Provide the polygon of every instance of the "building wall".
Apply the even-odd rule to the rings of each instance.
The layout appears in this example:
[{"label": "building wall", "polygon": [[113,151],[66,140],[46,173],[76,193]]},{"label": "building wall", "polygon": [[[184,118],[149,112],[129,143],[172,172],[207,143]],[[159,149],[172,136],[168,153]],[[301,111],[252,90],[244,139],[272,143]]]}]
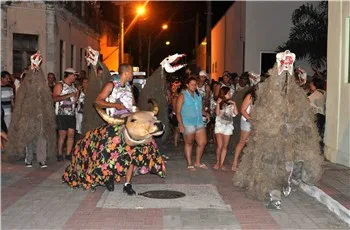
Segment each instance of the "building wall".
[{"label": "building wall", "polygon": [[[16,33],[25,34],[38,35],[38,50],[43,54],[45,62],[46,46],[46,11],[45,5],[41,3],[29,2],[23,2],[19,3],[16,3],[16,5],[11,5],[7,7],[7,46],[1,49],[7,49],[7,53],[6,56],[2,56],[2,59],[6,60],[5,63],[6,63],[4,67],[11,73],[13,72],[13,34]],[[42,65],[43,72],[47,72],[46,65]]]},{"label": "building wall", "polygon": [[[269,2],[265,1],[246,1],[246,19],[245,42],[245,70],[260,73],[260,52],[268,52],[275,51],[277,47],[287,41],[288,39],[292,23],[291,19],[293,11],[302,5],[308,3],[305,1],[273,1]],[[294,64],[304,69],[309,73],[311,73],[311,69],[306,61],[299,61]],[[316,5],[319,3],[314,1],[312,3]]]},{"label": "building wall", "polygon": [[102,32],[100,40],[100,45],[101,53],[103,56],[103,61],[104,63],[108,68],[110,70],[118,71],[119,63],[119,48],[116,44],[112,44],[116,46],[108,46],[110,45],[108,42],[109,38],[113,33],[107,26],[103,26],[102,28]]},{"label": "building wall", "polygon": [[219,22],[215,25],[211,32],[211,78],[217,80],[222,75],[224,71],[225,55],[225,38],[226,18],[224,15]]},{"label": "building wall", "polygon": [[[55,52],[55,59],[57,64],[54,67],[54,71],[58,77],[60,76],[64,70],[69,67],[72,67],[79,71],[82,69],[86,70],[85,59],[80,57],[80,51],[81,47],[84,50],[87,46],[91,46],[94,49],[100,51],[99,39],[99,35],[90,30],[86,25],[79,22],[76,18],[72,16],[65,9],[56,9],[56,41],[55,50],[58,52]],[[65,45],[65,50],[64,54],[65,60],[62,66],[62,70],[59,69],[60,55],[60,40],[64,41]],[[75,45],[75,56],[73,66],[71,62],[71,45]]]},{"label": "building wall", "polygon": [[245,17],[245,1],[236,1],[230,8],[226,13],[225,18],[226,23],[225,30],[225,48],[224,59],[225,61],[224,66],[224,70],[240,74],[244,71],[243,62],[244,53]]},{"label": "building wall", "polygon": [[[78,71],[82,69],[87,69],[85,64],[84,55],[80,56],[80,48],[86,48],[88,45],[99,51],[99,35],[66,10],[54,4],[46,4],[43,2],[38,1],[36,2],[13,2],[9,5],[5,4],[2,7],[2,14],[1,43],[2,47],[1,56],[1,66],[2,70],[7,70],[12,73],[13,71],[13,33],[38,35],[38,45],[37,50],[39,50],[43,56],[43,61],[42,68],[45,73],[54,72],[58,80],[62,71],[59,67],[60,59],[60,40],[65,41],[65,62],[62,69],[64,69],[72,66]],[[73,65],[71,63],[71,44],[75,45],[75,56]]]},{"label": "building wall", "polygon": [[350,5],[349,1],[329,1],[328,18],[328,37],[327,60],[327,69],[328,75],[327,88],[326,121],[326,131],[325,140],[326,148],[325,150],[326,158],[333,162],[341,164],[350,167],[350,106],[350,96],[349,67],[350,69],[349,59],[350,21]]}]

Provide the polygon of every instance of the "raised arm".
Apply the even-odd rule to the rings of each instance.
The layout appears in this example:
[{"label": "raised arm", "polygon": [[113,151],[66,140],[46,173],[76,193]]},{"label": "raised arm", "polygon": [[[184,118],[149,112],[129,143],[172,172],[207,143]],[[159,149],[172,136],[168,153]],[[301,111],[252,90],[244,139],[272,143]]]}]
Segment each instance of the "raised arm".
[{"label": "raised arm", "polygon": [[98,95],[95,101],[95,103],[101,107],[102,108],[115,108],[119,110],[125,109],[125,106],[121,103],[111,103],[106,101],[106,98],[112,93],[113,87],[114,87],[112,82],[107,82],[102,89]]}]

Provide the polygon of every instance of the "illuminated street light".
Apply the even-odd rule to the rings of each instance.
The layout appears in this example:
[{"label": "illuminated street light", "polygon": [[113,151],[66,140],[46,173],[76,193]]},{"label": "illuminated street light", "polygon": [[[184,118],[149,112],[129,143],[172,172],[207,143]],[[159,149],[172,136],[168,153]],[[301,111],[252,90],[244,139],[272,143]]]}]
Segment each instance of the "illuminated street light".
[{"label": "illuminated street light", "polygon": [[139,6],[137,9],[137,15],[140,16],[145,14],[145,7],[143,6]]},{"label": "illuminated street light", "polygon": [[162,27],[163,30],[167,30],[168,29],[168,25],[167,24],[163,24]]},{"label": "illuminated street light", "polygon": [[166,41],[166,43],[165,43],[167,46],[170,45],[170,41]]}]

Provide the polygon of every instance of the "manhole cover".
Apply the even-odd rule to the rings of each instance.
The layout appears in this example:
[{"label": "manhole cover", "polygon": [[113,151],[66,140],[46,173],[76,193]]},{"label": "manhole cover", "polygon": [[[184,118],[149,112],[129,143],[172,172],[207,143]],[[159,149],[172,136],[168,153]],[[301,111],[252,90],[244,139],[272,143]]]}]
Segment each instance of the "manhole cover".
[{"label": "manhole cover", "polygon": [[180,198],[185,196],[187,195],[183,193],[178,191],[168,190],[155,190],[151,191],[147,191],[143,193],[140,193],[138,194],[149,198],[160,199],[173,199]]}]

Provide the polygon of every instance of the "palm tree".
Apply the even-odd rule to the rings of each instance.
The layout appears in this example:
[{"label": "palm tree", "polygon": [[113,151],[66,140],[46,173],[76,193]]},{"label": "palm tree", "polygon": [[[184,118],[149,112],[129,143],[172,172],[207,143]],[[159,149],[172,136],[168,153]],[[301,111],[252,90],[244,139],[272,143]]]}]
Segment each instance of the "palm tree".
[{"label": "palm tree", "polygon": [[321,1],[317,7],[312,4],[305,4],[301,6],[293,12],[292,19],[293,25],[289,36],[289,40],[277,48],[279,53],[280,52],[288,49],[295,53],[298,59],[306,58],[311,65],[319,68],[326,67],[327,49],[327,40],[328,18],[328,1]]}]

